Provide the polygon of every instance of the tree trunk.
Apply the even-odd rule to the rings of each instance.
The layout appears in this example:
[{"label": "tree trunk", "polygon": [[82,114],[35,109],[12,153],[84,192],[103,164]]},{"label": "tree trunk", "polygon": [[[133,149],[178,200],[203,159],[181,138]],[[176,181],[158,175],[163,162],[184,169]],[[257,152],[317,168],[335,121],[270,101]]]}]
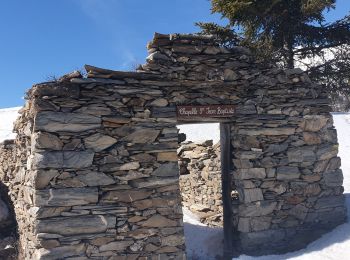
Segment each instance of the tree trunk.
[{"label": "tree trunk", "polygon": [[288,37],[286,45],[286,64],[288,69],[293,69],[294,67],[294,56],[293,45],[293,41],[292,37]]}]

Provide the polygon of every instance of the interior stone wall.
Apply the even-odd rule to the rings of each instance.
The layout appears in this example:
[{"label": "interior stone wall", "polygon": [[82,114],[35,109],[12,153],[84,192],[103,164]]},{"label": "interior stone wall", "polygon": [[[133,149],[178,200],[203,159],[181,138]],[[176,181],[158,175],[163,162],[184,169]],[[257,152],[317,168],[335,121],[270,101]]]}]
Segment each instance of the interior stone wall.
[{"label": "interior stone wall", "polygon": [[187,208],[198,216],[201,222],[211,226],[223,226],[223,207],[222,196],[221,173],[220,148],[220,144],[218,143],[214,145],[212,139],[201,143],[186,142],[181,144],[180,148],[178,150],[180,173],[180,189],[182,198],[183,206]]},{"label": "interior stone wall", "polygon": [[[327,97],[322,88],[312,83],[300,69],[284,70],[257,61],[247,49],[236,47],[229,49],[218,46],[212,36],[180,35],[156,35],[148,47],[150,54],[145,65],[140,66],[136,72],[120,72],[86,66],[87,76],[83,77],[77,72],[64,76],[57,81],[38,84],[27,92],[27,102],[16,125],[16,159],[12,183],[21,198],[15,201],[15,209],[20,213],[17,217],[24,259],[183,259],[185,251],[177,158],[178,138],[176,105],[232,104],[237,108],[235,116],[223,120],[231,124],[232,188],[238,191],[240,199],[232,202],[232,219],[235,236],[234,246],[237,251],[249,254],[273,253],[292,250],[303,247],[321,234],[344,222],[346,217],[337,142]],[[217,118],[198,119],[191,120],[222,121]]]}]

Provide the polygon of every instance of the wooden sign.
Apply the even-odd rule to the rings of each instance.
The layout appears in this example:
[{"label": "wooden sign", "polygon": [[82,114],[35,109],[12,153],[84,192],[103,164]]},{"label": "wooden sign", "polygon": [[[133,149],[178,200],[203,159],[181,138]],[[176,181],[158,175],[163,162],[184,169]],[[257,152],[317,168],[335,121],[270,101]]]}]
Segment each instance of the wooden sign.
[{"label": "wooden sign", "polygon": [[188,105],[186,106],[177,106],[177,117],[181,119],[202,118],[207,118],[211,117],[216,118],[227,118],[232,117],[235,113],[235,109],[234,105]]}]

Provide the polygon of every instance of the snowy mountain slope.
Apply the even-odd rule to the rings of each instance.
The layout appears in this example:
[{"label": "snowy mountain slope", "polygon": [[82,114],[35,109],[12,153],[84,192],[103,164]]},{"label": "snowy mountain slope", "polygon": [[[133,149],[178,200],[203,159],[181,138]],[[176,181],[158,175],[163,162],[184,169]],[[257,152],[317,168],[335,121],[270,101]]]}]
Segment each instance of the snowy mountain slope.
[{"label": "snowy mountain slope", "polygon": [[22,107],[13,107],[15,108],[10,108],[0,109],[0,142],[4,141],[6,139],[12,139],[16,136],[14,135],[16,134],[12,133],[13,126],[13,123],[16,119],[18,116],[18,110]]},{"label": "snowy mountain slope", "polygon": [[213,140],[214,144],[220,141],[220,131],[219,124],[217,123],[207,123],[205,124],[191,124],[177,125],[178,129],[179,127],[180,133],[185,133],[187,138],[186,140],[196,142],[202,142],[208,140]]}]

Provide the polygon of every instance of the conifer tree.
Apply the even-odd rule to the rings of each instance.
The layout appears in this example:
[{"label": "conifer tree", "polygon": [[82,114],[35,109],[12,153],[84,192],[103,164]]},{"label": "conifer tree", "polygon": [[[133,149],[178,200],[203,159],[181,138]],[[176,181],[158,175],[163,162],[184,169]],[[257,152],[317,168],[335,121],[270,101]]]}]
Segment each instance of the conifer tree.
[{"label": "conifer tree", "polygon": [[[243,45],[255,50],[257,55],[263,59],[276,62],[284,68],[292,68],[296,66],[305,68],[313,80],[324,85],[329,89],[331,95],[350,94],[350,87],[349,83],[350,75],[350,14],[332,23],[326,23],[324,13],[335,9],[336,0],[211,0],[212,12],[221,14],[228,21],[226,26],[221,26],[217,24],[201,22],[197,23],[203,32],[216,35],[223,45]],[[304,62],[311,59],[316,62]]]}]

